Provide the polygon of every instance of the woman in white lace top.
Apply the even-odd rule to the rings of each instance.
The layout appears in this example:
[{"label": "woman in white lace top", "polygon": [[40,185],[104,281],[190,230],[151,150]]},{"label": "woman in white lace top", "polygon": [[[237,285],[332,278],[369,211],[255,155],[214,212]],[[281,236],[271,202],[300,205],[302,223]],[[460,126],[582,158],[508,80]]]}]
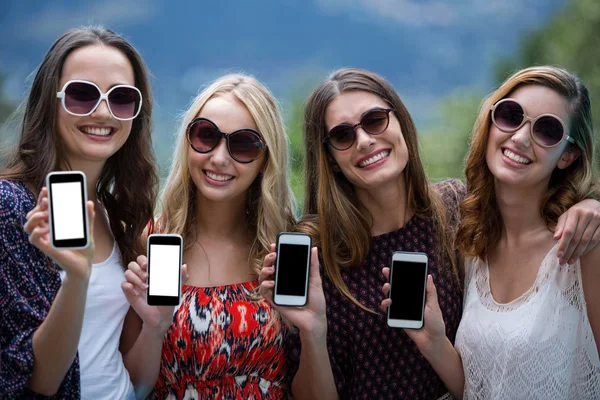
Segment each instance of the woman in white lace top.
[{"label": "woman in white lace top", "polygon": [[[594,170],[592,116],[588,91],[579,79],[562,69],[553,67],[533,67],[518,72],[506,80],[483,104],[474,128],[466,169],[468,195],[461,205],[462,224],[457,234],[457,244],[465,258],[464,309],[454,348],[445,336],[435,288],[429,277],[424,327],[410,336],[456,398],[478,399],[600,399],[600,245],[572,264],[560,264],[554,233],[558,217],[569,207],[587,197],[598,197],[598,181]],[[599,237],[582,238],[595,242]]]}]

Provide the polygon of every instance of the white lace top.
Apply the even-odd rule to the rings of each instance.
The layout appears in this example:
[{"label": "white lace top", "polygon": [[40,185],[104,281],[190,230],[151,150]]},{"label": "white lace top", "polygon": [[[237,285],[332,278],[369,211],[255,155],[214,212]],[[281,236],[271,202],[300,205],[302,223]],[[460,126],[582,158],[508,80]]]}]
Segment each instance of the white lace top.
[{"label": "white lace top", "polygon": [[455,346],[462,358],[465,377],[464,399],[600,399],[600,360],[588,316],[582,285],[581,269],[579,261],[573,266],[559,265],[555,245],[544,258],[533,286],[520,297],[506,304],[497,304],[491,295],[487,263],[479,259],[466,259],[464,307],[463,315],[456,337]]}]

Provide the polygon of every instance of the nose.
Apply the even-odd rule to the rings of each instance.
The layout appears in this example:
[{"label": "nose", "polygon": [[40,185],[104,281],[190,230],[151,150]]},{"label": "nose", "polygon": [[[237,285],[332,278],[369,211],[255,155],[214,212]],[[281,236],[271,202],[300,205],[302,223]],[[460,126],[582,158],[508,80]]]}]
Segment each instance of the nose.
[{"label": "nose", "polygon": [[103,99],[102,99],[97,107],[91,115],[93,117],[104,120],[112,118],[112,116],[108,107],[107,100]]},{"label": "nose", "polygon": [[222,138],[217,146],[211,153],[211,161],[217,166],[227,166],[230,161],[231,156],[228,151],[227,146],[226,139]]},{"label": "nose", "polygon": [[530,135],[531,123],[532,122],[528,121],[516,131],[512,135],[511,139],[516,146],[522,148],[528,148],[531,144],[531,137]]},{"label": "nose", "polygon": [[366,149],[375,144],[375,138],[371,135],[366,132],[361,126],[358,126],[355,130],[356,137],[357,149],[361,150]]}]

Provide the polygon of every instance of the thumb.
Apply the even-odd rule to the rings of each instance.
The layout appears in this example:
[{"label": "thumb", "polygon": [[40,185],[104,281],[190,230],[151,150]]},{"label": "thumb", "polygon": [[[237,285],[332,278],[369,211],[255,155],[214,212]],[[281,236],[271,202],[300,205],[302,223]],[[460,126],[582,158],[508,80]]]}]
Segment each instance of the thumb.
[{"label": "thumb", "polygon": [[93,243],[93,238],[95,215],[95,207],[93,202],[88,200],[86,204],[88,217],[89,231],[90,239],[90,243]]},{"label": "thumb", "polygon": [[189,275],[187,269],[187,264],[183,264],[182,267],[182,283],[184,283],[189,279]]},{"label": "thumb", "polygon": [[310,268],[310,277],[314,279],[315,278],[320,278],[319,263],[318,255],[318,251],[317,247],[312,247],[311,251]]},{"label": "thumb", "polygon": [[439,307],[438,301],[437,290],[433,282],[432,276],[428,274],[427,281],[426,289],[427,295],[426,304],[431,308]]},{"label": "thumb", "polygon": [[564,227],[566,219],[566,212],[559,217],[557,224],[555,228],[554,237],[553,237],[556,241],[558,238],[559,240],[562,235],[562,231]]}]

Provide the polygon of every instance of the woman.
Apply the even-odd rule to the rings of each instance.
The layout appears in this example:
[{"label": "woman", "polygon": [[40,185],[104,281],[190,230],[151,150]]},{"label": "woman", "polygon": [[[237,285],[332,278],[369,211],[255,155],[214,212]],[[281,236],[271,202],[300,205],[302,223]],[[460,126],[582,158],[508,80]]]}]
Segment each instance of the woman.
[{"label": "woman", "polygon": [[[129,306],[119,287],[123,274],[123,260],[131,259],[145,252],[138,239],[152,214],[157,184],[150,134],[152,102],[146,68],[138,52],[122,37],[103,27],[87,27],[69,30],[54,42],[36,73],[26,105],[18,147],[0,176],[0,222],[2,234],[0,245],[0,375],[0,393],[12,398],[54,395],[58,398],[99,398],[122,399],[133,396],[133,387],[119,351],[125,352],[130,345],[120,334]],[[49,243],[47,188],[43,188],[46,175],[55,170],[81,170],[87,177],[88,212],[93,242],[86,250],[54,250]]]},{"label": "woman", "polygon": [[144,390],[137,393],[138,397],[163,398],[262,398],[266,399],[285,398],[287,391],[285,355],[282,351],[287,330],[280,317],[266,302],[256,298],[257,278],[264,256],[269,252],[269,245],[279,232],[289,230],[292,224],[293,199],[287,180],[287,140],[277,103],[268,90],[251,76],[227,75],[217,80],[198,95],[184,116],[171,171],[162,198],[162,212],[157,221],[156,232],[180,234],[184,240],[184,258],[189,276],[183,287],[181,304],[173,317],[173,307],[149,307],[143,295],[147,289],[146,257],[140,257],[129,265],[123,289],[128,299],[143,321],[140,337],[134,346],[145,349],[146,357],[132,374],[142,377]]},{"label": "woman", "polygon": [[[443,336],[443,324],[437,307],[434,285],[429,281],[425,327],[411,335],[456,397],[479,399],[521,398],[596,399],[600,390],[600,297],[597,290],[600,284],[600,251],[597,247],[572,264],[559,263],[557,256],[557,245],[552,236],[558,216],[577,201],[600,195],[594,161],[591,103],[587,89],[579,79],[565,70],[554,67],[532,67],[518,72],[507,79],[483,104],[476,122],[466,168],[469,195],[461,204],[462,224],[457,237],[457,244],[466,257],[465,306],[454,349]],[[480,159],[487,160],[482,169]]]},{"label": "woman", "polygon": [[[294,377],[292,388],[295,398],[395,398],[434,399],[447,392],[436,372],[403,330],[388,328],[385,315],[375,313],[383,299],[380,288],[386,280],[380,269],[390,264],[392,252],[400,250],[427,253],[432,280],[440,286],[441,311],[445,326],[444,335],[453,343],[462,312],[458,257],[455,250],[454,239],[459,220],[458,205],[465,195],[464,186],[454,180],[435,185],[429,185],[419,156],[416,130],[408,111],[391,85],[375,73],[354,69],[342,69],[320,84],[308,100],[305,113],[306,183],[305,221],[299,229],[310,233],[321,250],[324,272],[322,281],[328,310],[319,312],[319,302],[310,303],[302,310],[280,307],[276,308],[294,324],[301,323],[311,328],[300,332],[302,356],[297,338],[290,343],[290,374]],[[266,298],[273,285],[270,276],[273,255],[265,261],[265,272],[262,280]]]}]

